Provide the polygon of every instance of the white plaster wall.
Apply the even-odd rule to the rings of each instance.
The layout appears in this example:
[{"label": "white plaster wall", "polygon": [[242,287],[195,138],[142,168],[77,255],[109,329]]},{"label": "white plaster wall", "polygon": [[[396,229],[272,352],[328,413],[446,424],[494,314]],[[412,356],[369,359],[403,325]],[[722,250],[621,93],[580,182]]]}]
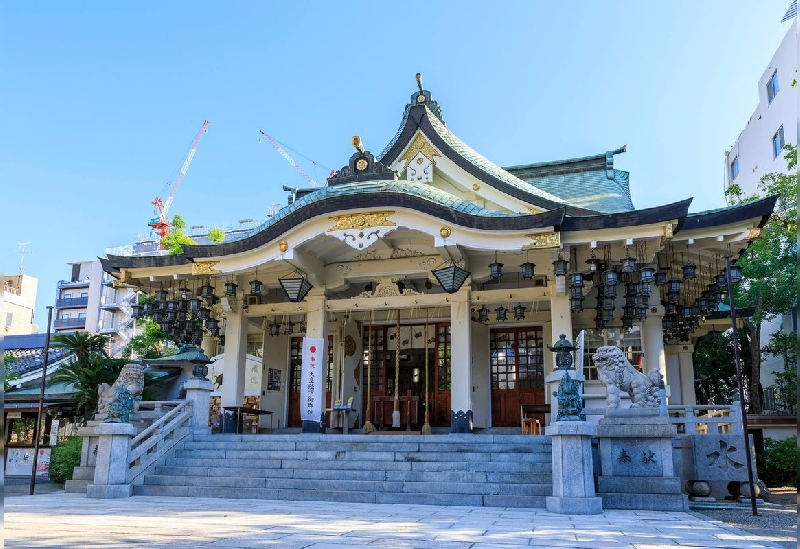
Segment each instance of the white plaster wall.
[{"label": "white plaster wall", "polygon": [[[766,173],[786,171],[786,162],[781,155],[774,159],[772,151],[772,137],[782,124],[784,129],[784,139],[786,143],[797,144],[798,97],[798,88],[791,88],[791,81],[799,76],[795,71],[797,67],[797,25],[796,20],[788,29],[781,44],[765,69],[757,84],[758,104],[735,143],[725,155],[725,188],[730,184],[730,164],[737,155],[739,156],[739,174],[733,183],[738,184],[747,195],[758,192],[757,185],[761,177]],[[776,69],[778,73],[779,91],[771,104],[768,100],[766,83]]]}]

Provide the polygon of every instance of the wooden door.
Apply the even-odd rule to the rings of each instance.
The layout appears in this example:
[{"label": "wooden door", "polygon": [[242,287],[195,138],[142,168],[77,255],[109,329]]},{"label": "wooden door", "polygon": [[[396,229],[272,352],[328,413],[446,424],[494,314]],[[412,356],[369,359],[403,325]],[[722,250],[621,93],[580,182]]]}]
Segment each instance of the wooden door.
[{"label": "wooden door", "polygon": [[544,404],[544,394],[543,332],[541,327],[523,327],[521,328],[498,328],[490,331],[490,358],[492,382],[492,425],[497,426],[517,426],[521,425],[520,404]]},{"label": "wooden door", "polygon": [[451,379],[452,371],[451,358],[452,354],[451,343],[451,323],[436,323],[436,349],[434,365],[435,371],[435,378],[434,393],[432,397],[433,405],[430,415],[431,424],[438,426],[451,426]]}]

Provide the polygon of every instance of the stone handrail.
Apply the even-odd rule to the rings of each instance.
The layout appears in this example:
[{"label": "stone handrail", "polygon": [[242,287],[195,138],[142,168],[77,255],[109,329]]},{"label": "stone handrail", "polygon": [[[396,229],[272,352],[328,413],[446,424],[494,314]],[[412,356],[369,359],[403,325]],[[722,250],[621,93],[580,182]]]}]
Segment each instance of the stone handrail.
[{"label": "stone handrail", "polygon": [[177,401],[178,405],[131,440],[128,456],[129,469],[127,476],[127,483],[134,484],[143,474],[147,469],[177,444],[190,435],[191,431],[192,409],[192,401]]},{"label": "stone handrail", "polygon": [[677,425],[679,434],[742,434],[741,407],[739,401],[731,404],[705,405],[667,405],[670,423]]}]

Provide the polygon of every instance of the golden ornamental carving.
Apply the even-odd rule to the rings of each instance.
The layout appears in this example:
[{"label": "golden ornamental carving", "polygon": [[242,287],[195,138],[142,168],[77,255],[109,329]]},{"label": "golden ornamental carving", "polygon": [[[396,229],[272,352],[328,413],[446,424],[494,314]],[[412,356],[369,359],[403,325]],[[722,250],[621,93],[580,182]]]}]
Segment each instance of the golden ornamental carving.
[{"label": "golden ornamental carving", "polygon": [[121,269],[119,275],[116,279],[112,281],[112,287],[116,289],[125,287],[129,286],[132,278],[129,271],[125,269]]},{"label": "golden ornamental carving", "polygon": [[288,249],[288,243],[286,240],[282,240],[279,244],[279,250],[283,253],[285,253]]},{"label": "golden ornamental carving", "polygon": [[451,228],[446,226],[443,226],[440,230],[440,236],[443,238],[448,238],[452,233]]},{"label": "golden ornamental carving", "polygon": [[391,258],[401,258],[421,256],[425,254],[417,250],[408,248],[396,248],[392,250]]},{"label": "golden ornamental carving", "polygon": [[214,261],[209,262],[195,262],[191,264],[191,275],[206,275],[215,274],[219,272],[218,270],[213,268],[218,262]]},{"label": "golden ornamental carving", "polygon": [[763,229],[759,228],[749,228],[747,234],[745,238],[747,241],[751,241],[756,240],[762,238],[763,234]]},{"label": "golden ornamental carving", "polygon": [[438,156],[441,157],[442,155],[438,150],[434,148],[421,132],[418,130],[415,136],[411,143],[402,155],[398,159],[408,163],[420,152],[433,163],[434,157]]},{"label": "golden ornamental carving", "polygon": [[478,191],[480,188],[480,184],[476,183],[474,183],[472,189],[473,187],[473,191]]},{"label": "golden ornamental carving", "polygon": [[364,229],[373,227],[386,226],[393,227],[397,225],[387,217],[393,215],[395,211],[380,211],[376,212],[351,214],[329,217],[335,224],[327,232],[355,229]]},{"label": "golden ornamental carving", "polygon": [[363,159],[359,159],[356,163],[356,170],[361,171],[365,170],[368,166],[368,164],[367,160]]},{"label": "golden ornamental carving", "polygon": [[526,250],[529,249],[555,248],[561,246],[560,232],[555,231],[553,232],[547,232],[527,235],[525,236],[531,239],[531,243],[523,246],[522,249]]},{"label": "golden ornamental carving", "polygon": [[663,241],[668,242],[672,240],[674,231],[674,224],[670,222],[665,224],[664,229]]}]

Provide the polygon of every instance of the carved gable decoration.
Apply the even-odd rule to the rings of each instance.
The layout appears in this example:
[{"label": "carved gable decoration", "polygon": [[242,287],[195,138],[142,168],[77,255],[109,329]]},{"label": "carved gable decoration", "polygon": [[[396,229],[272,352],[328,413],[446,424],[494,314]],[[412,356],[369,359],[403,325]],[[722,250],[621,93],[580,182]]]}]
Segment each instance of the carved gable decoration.
[{"label": "carved gable decoration", "polygon": [[353,248],[359,250],[365,249],[396,228],[396,223],[387,218],[395,211],[379,211],[375,212],[349,214],[330,217],[334,224],[331,228],[326,231],[329,235],[339,239]]},{"label": "carved gable decoration", "polygon": [[433,182],[433,169],[437,158],[442,156],[440,152],[435,149],[421,132],[417,131],[416,135],[404,153],[398,159],[406,171],[406,179],[410,181]]},{"label": "carved gable decoration", "polygon": [[375,157],[371,152],[364,150],[359,137],[354,135],[353,143],[357,151],[350,158],[347,166],[342,167],[339,171],[335,172],[328,178],[327,183],[330,186],[358,181],[393,180],[397,180],[397,173],[392,170],[380,162],[376,161]]}]

